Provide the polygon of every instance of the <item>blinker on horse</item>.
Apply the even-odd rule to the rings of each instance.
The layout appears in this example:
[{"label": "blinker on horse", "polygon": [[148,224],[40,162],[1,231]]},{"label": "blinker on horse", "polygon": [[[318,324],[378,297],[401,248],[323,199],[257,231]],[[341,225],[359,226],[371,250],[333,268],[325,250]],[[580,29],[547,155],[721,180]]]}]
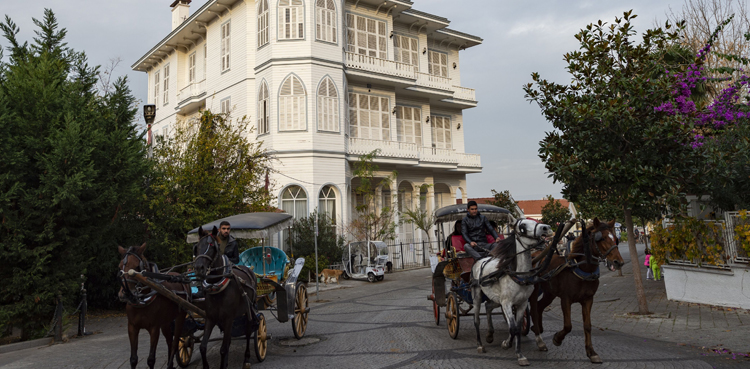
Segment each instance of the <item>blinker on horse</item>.
[{"label": "blinker on horse", "polygon": [[[224,332],[220,350],[221,358],[220,369],[226,369],[228,364],[228,354],[232,336],[230,332],[235,318],[247,315],[248,322],[245,326],[246,347],[243,368],[250,369],[251,340],[258,323],[258,315],[255,309],[257,278],[253,271],[246,267],[233,265],[226,256],[221,254],[217,237],[218,229],[214,226],[211,233],[205,232],[201,226],[198,231],[199,240],[194,249],[194,265],[196,276],[203,281],[202,286],[205,292],[206,312],[206,319],[204,337],[210,337],[214,327],[218,325]],[[204,369],[208,369],[207,351],[208,339],[201,341],[200,349]]]},{"label": "blinker on horse", "polygon": [[[121,287],[117,295],[120,301],[127,302],[126,311],[128,322],[128,333],[131,349],[130,363],[132,369],[136,368],[138,361],[137,353],[139,333],[141,329],[148,330],[150,337],[150,348],[147,363],[149,368],[153,369],[156,361],[156,351],[160,330],[166,340],[168,351],[167,368],[173,368],[173,360],[185,318],[185,313],[172,301],[152,291],[147,287],[128,277],[128,272],[132,270],[139,272],[147,271],[156,268],[154,264],[149,263],[144,254],[146,247],[145,243],[138,247],[133,246],[127,249],[118,246],[119,252],[123,257],[119,265],[118,275]],[[189,293],[189,287],[185,285],[167,282],[162,282],[164,287],[182,294]],[[171,325],[173,321],[175,329],[173,333]],[[179,275],[176,273],[168,273],[172,275]]]},{"label": "blinker on horse", "polygon": [[[591,225],[573,243],[566,256],[554,255],[548,267],[542,273],[546,275],[552,275],[549,280],[537,284],[531,297],[531,312],[533,323],[532,329],[535,334],[538,348],[542,351],[547,351],[546,345],[543,341],[541,335],[543,331],[542,314],[546,307],[550,305],[556,297],[560,297],[561,307],[564,318],[564,328],[554,335],[553,342],[557,346],[561,345],[566,335],[572,330],[571,315],[571,304],[576,303],[581,303],[585,337],[585,350],[587,355],[592,363],[601,363],[602,361],[598,354],[594,351],[591,338],[591,311],[593,300],[599,285],[599,262],[604,263],[612,271],[620,269],[624,263],[617,247],[619,242],[614,232],[614,220],[608,223],[601,222],[596,217]],[[542,294],[542,299],[537,301],[539,294]]]},{"label": "blinker on horse", "polygon": [[[552,228],[545,224],[540,224],[532,220],[523,219],[516,221],[512,235],[493,250],[493,256],[477,260],[472,269],[472,293],[474,301],[481,302],[483,293],[488,299],[485,307],[489,329],[486,338],[490,344],[493,340],[492,310],[500,306],[509,328],[509,337],[501,343],[503,348],[510,348],[515,341],[515,351],[519,365],[524,366],[530,365],[528,359],[522,354],[520,348],[522,319],[534,286],[523,283],[517,277],[523,275],[531,270],[531,250],[542,241],[543,237],[552,235]],[[480,322],[480,307],[474,310],[474,323],[477,335],[478,351],[481,353],[485,352],[481,339],[479,328]],[[510,248],[505,262],[500,258],[501,250]],[[515,269],[509,269],[512,259],[515,259]]]}]

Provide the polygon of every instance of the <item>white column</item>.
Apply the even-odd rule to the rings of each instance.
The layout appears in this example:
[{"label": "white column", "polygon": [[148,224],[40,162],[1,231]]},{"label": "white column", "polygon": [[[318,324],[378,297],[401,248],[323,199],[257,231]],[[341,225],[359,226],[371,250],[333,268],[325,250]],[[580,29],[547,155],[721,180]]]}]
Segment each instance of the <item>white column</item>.
[{"label": "white column", "polygon": [[391,197],[392,209],[394,213],[394,222],[396,223],[396,227],[395,232],[398,237],[400,234],[399,220],[398,205],[398,181],[397,177],[392,179],[391,185]]}]

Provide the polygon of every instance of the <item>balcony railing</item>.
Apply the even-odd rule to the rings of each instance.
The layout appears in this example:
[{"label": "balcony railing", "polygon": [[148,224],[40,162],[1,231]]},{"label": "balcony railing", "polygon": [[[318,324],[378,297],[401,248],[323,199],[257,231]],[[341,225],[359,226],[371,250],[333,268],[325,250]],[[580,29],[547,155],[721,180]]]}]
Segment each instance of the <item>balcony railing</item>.
[{"label": "balcony railing", "polygon": [[452,85],[454,92],[454,98],[465,100],[474,101],[476,101],[476,97],[475,90],[473,89],[454,85],[453,87]]},{"label": "balcony railing", "polygon": [[454,155],[455,151],[451,149],[438,148],[422,147],[421,150],[420,160],[428,162],[439,163],[449,163],[456,164],[457,160]]},{"label": "balcony railing", "polygon": [[415,159],[419,159],[419,148],[417,144],[411,143],[392,141],[386,141],[358,138],[351,137],[349,139],[348,154],[363,155],[368,154],[376,149],[380,150],[377,156]]},{"label": "balcony railing", "polygon": [[452,85],[452,80],[449,78],[416,71],[418,70],[412,65],[351,52],[346,52],[346,67],[350,69],[367,71],[385,75],[411,79],[415,80],[417,86],[426,87],[453,92],[455,98],[465,100],[476,101],[475,90],[464,87]]},{"label": "balcony railing", "polygon": [[398,62],[350,52],[346,52],[346,68],[359,69],[383,74],[393,76],[414,79],[415,77],[415,71],[413,65]]},{"label": "balcony railing", "polygon": [[481,168],[480,154],[472,154],[458,153],[452,149],[422,147],[418,144],[393,141],[385,141],[350,137],[348,142],[347,153],[355,155],[364,155],[376,150],[380,150],[377,156],[384,157],[410,159],[415,159],[426,162],[433,163],[456,164],[462,167]]},{"label": "balcony railing", "polygon": [[481,167],[481,161],[480,156],[481,155],[477,154],[455,153],[458,159],[458,165],[464,167],[472,167],[477,168]]},{"label": "balcony railing", "polygon": [[448,78],[421,72],[416,72],[417,79],[417,85],[422,86],[438,89],[452,91],[451,83],[451,79]]},{"label": "balcony railing", "polygon": [[206,92],[206,80],[204,79],[198,82],[194,82],[189,84],[185,87],[180,90],[177,97],[180,102],[200,95]]}]

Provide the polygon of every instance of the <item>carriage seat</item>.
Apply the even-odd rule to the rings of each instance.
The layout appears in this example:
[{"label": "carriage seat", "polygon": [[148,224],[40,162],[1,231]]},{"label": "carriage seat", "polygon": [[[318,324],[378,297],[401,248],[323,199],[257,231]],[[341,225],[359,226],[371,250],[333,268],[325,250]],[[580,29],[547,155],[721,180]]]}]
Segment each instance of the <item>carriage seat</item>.
[{"label": "carriage seat", "polygon": [[[266,253],[271,253],[271,261],[265,265],[265,271],[267,276],[276,275],[280,280],[284,278],[283,274],[286,266],[290,261],[285,252],[280,249],[273,247],[265,247]],[[261,276],[263,273],[263,265],[264,261],[263,248],[259,246],[251,248],[241,253],[238,265],[243,265],[253,269],[254,273]]]}]

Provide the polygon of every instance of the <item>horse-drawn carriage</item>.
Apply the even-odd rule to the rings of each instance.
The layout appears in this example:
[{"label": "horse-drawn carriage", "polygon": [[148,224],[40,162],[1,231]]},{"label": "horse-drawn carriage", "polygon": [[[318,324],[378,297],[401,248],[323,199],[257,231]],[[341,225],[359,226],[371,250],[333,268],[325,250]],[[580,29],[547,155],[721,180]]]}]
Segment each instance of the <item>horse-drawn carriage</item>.
[{"label": "horse-drawn carriage", "polygon": [[[454,222],[462,220],[467,213],[467,206],[459,204],[444,207],[435,211],[435,223],[439,240],[447,240],[443,249],[438,256],[431,259],[433,271],[432,284],[432,294],[427,298],[433,302],[433,312],[436,325],[440,325],[441,307],[446,309],[445,316],[450,337],[454,339],[458,336],[460,316],[468,316],[475,305],[470,287],[471,270],[475,262],[473,258],[463,251],[463,243],[466,242],[461,235],[456,235],[450,232],[451,236],[448,240],[445,228],[447,222],[451,227]],[[478,204],[478,211],[490,220],[498,223],[503,222],[511,223],[515,220],[508,210],[490,204]],[[529,333],[530,321],[528,307],[524,313],[522,331],[525,336]],[[483,296],[483,301],[476,303],[477,308],[487,299]],[[446,281],[450,282],[450,286],[446,288]]]},{"label": "horse-drawn carriage", "polygon": [[[256,359],[260,362],[264,361],[271,337],[266,328],[266,319],[260,310],[269,311],[280,323],[291,320],[294,336],[300,340],[306,332],[310,308],[306,286],[297,280],[305,259],[299,258],[293,263],[282,250],[266,245],[273,235],[290,226],[293,221],[292,215],[284,213],[247,213],[220,219],[192,230],[188,233],[187,242],[197,243],[194,250],[194,266],[202,257],[209,260],[204,272],[199,273],[197,268],[181,275],[156,273],[152,270],[132,270],[126,274],[176,303],[184,310],[188,310],[188,316],[183,325],[176,351],[178,366],[187,367],[191,361],[195,344],[208,340],[213,326],[207,327],[207,315],[217,309],[217,305],[206,302],[211,294],[234,291],[228,285],[235,283],[239,288],[238,300],[248,306],[246,310],[240,309],[241,316],[234,318],[229,329],[225,326],[223,337],[213,340],[223,340],[226,345],[228,337],[244,337],[253,340]],[[222,221],[231,222],[231,235],[238,239],[262,239],[262,245],[241,252],[239,263],[235,266],[228,262],[226,256],[220,255],[215,232]],[[190,282],[191,296],[179,296],[171,290],[160,287],[159,280]],[[199,244],[207,239],[209,244],[201,249]],[[251,281],[246,279],[253,274],[257,280]],[[214,233],[204,232],[204,228],[213,229]]]}]

